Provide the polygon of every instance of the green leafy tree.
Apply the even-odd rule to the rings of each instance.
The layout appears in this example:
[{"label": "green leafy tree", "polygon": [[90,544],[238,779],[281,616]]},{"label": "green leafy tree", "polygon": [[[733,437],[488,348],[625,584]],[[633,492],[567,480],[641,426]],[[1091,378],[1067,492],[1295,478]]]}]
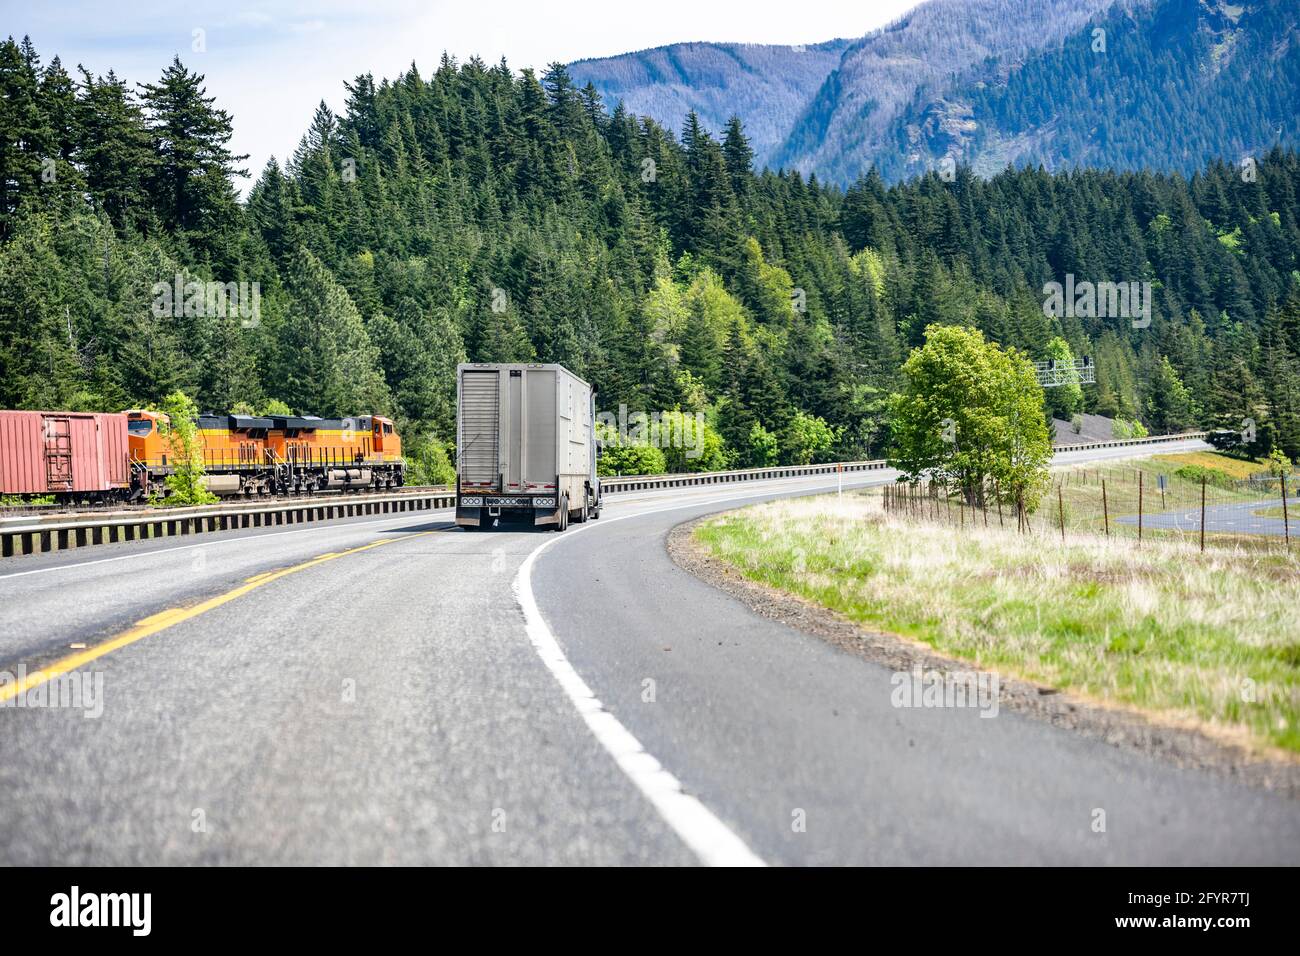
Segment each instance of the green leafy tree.
[{"label": "green leafy tree", "polygon": [[745,453],[746,465],[750,467],[768,467],[778,463],[780,456],[780,441],[777,435],[767,430],[758,422],[754,422],[750,430],[747,447]]},{"label": "green leafy tree", "polygon": [[452,463],[448,445],[432,433],[427,432],[414,435],[404,434],[404,451],[408,467],[406,481],[411,484],[422,485],[438,485],[454,487],[456,482],[456,470]]},{"label": "green leafy tree", "polygon": [[679,410],[672,410],[662,414],[659,425],[660,433],[660,447],[668,472],[704,472],[722,470],[728,466],[723,439],[705,415],[696,416]]},{"label": "green leafy tree", "polygon": [[1292,460],[1279,448],[1274,448],[1270,453],[1268,460],[1268,464],[1269,474],[1275,477],[1286,477],[1290,475],[1292,466]]},{"label": "green leafy tree", "polygon": [[168,463],[173,472],[164,479],[168,490],[167,500],[169,504],[196,505],[216,502],[218,498],[207,490],[204,482],[205,472],[202,443],[197,428],[198,406],[185,392],[177,391],[170,394],[154,409],[168,416],[166,421],[160,421],[159,429],[169,448]]},{"label": "green leafy tree", "polygon": [[933,478],[957,487],[972,505],[977,502],[991,480],[996,482],[1004,494],[1032,509],[1045,487],[1052,447],[1043,411],[1043,397],[1032,363],[1021,353],[987,342],[979,330],[933,324],[925,329],[925,344],[913,351],[903,366],[903,390],[891,397],[891,464],[911,480]]},{"label": "green leafy tree", "polygon": [[820,417],[810,415],[796,410],[782,438],[782,455],[788,463],[799,465],[829,460],[833,457],[832,453],[840,438],[840,431],[830,426]]},{"label": "green leafy tree", "polygon": [[[1068,421],[1083,405],[1083,391],[1078,372],[1069,371],[1066,384],[1051,387],[1044,390],[1047,406],[1053,417]],[[1047,356],[1058,368],[1073,369],[1075,357],[1068,342],[1059,337],[1055,337],[1047,343]]]},{"label": "green leafy tree", "polygon": [[636,441],[620,435],[617,429],[603,423],[596,423],[597,439],[602,442],[602,451],[597,463],[597,473],[601,476],[667,474],[668,468],[663,451],[644,441]]}]

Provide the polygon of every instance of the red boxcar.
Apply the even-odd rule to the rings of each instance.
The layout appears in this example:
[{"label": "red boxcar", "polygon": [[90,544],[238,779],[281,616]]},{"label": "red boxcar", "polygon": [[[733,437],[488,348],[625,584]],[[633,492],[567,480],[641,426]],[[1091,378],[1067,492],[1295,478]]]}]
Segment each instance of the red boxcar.
[{"label": "red boxcar", "polygon": [[131,483],[126,415],[51,411],[0,411],[0,494],[16,494],[110,496],[126,492]]}]

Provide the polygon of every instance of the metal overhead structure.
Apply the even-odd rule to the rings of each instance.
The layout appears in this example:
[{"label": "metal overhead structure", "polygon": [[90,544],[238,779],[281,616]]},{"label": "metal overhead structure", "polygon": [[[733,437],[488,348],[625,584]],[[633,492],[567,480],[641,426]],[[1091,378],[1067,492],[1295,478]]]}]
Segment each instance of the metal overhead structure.
[{"label": "metal overhead structure", "polygon": [[1069,362],[1054,360],[1034,362],[1038,383],[1045,388],[1077,384],[1095,384],[1095,369],[1089,356]]}]

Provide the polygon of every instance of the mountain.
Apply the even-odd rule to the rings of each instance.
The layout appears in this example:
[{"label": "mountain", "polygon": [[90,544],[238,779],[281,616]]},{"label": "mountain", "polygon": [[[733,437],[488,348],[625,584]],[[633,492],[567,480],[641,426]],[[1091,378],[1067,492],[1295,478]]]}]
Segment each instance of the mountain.
[{"label": "mountain", "polygon": [[760,166],[797,170],[843,187],[875,166],[888,182],[922,172],[949,157],[989,176],[1009,164],[1193,172],[1213,159],[1260,155],[1273,145],[1300,143],[1292,121],[1300,108],[1300,3],[1284,0],[930,0],[889,25],[851,42],[839,41],[808,48],[689,44],[574,64],[579,83],[592,82],[611,108],[620,99],[632,110],[678,130],[687,111],[695,109],[706,128],[719,131],[733,112],[745,122]]},{"label": "mountain", "polygon": [[[932,325],[963,325],[1035,359],[1091,356],[1096,387],[1050,390],[1044,411],[1067,422],[1077,412],[1140,420],[1152,433],[1256,421],[1260,452],[1274,445],[1300,459],[1300,152],[1279,148],[1260,156],[1254,178],[1218,159],[1188,178],[1178,173],[1009,169],[983,179],[966,166],[889,183],[873,172],[843,190],[790,172],[754,171],[744,134],[731,127],[723,143],[688,123],[679,138],[651,119],[605,109],[557,63],[541,74],[446,57],[431,75],[356,76],[338,116],[322,102],[288,164],[268,163],[244,203],[232,187],[242,160],[228,148],[236,120],[207,96],[205,79],[174,58],[156,82],[133,88],[114,75],[73,77],[28,40],[0,42],[0,407],[113,410],[169,401],[177,390],[211,410],[288,408],[333,417],[373,411],[396,418],[419,481],[447,480],[449,439],[455,434],[455,366],[461,361],[560,362],[599,388],[601,408],[705,414],[704,456],[681,463],[691,470],[878,457],[888,447],[888,396],[898,388],[900,365]],[[1068,279],[1144,286],[1141,323],[1121,303],[1057,310],[1042,290]],[[257,290],[255,322],[231,309],[222,288],[247,282]],[[158,308],[157,285],[186,285],[185,314]],[[1226,111],[1205,126],[1242,121]]]},{"label": "mountain", "polygon": [[821,178],[847,184],[873,164],[884,165],[888,152],[897,148],[899,120],[910,105],[941,95],[955,77],[961,77],[990,58],[1025,59],[1036,51],[1056,45],[1086,24],[1093,15],[1110,7],[1116,0],[936,0],[921,5],[897,21],[858,40],[845,51],[837,68],[827,77],[772,157],[775,166],[817,173]]},{"label": "mountain", "polygon": [[[873,157],[889,179],[919,171],[946,155],[970,164],[986,176],[1010,164],[1042,164],[1049,168],[1093,166],[1115,169],[1153,168],[1191,173],[1208,161],[1261,155],[1278,142],[1295,143],[1294,118],[1300,110],[1300,6],[1292,0],[1168,0],[1128,11],[1118,7],[1068,37],[1062,45],[1017,62],[1014,57],[992,58],[936,96],[917,94],[891,125],[890,138]],[[851,176],[853,151],[843,150],[824,159]],[[815,154],[803,163],[816,166]]]},{"label": "mountain", "polygon": [[684,115],[695,110],[704,128],[720,134],[733,114],[742,118],[759,166],[767,165],[774,149],[779,146],[825,78],[835,69],[852,40],[838,39],[811,46],[708,43],[683,43],[606,58],[582,60],[568,66],[576,85],[593,84],[612,111],[620,100],[633,114],[651,116],[669,129],[680,130]]}]

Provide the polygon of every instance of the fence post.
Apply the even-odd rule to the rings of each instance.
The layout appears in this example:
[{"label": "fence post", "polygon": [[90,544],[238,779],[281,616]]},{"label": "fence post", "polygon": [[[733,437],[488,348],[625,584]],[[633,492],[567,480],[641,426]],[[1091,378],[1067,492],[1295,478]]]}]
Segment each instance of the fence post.
[{"label": "fence post", "polygon": [[1139,501],[1138,542],[1140,547],[1143,536],[1143,511],[1144,489],[1143,473],[1139,470]]},{"label": "fence post", "polygon": [[1202,480],[1200,514],[1200,551],[1204,553],[1205,533],[1205,509],[1206,487],[1206,476],[1203,475]]},{"label": "fence post", "polygon": [[1109,538],[1109,520],[1107,494],[1105,479],[1101,478],[1101,483],[1103,502],[1104,525],[1105,531],[1105,536]]},{"label": "fence post", "polygon": [[1284,473],[1280,478],[1281,484],[1283,517],[1284,525],[1284,533],[1285,547],[1289,549],[1289,517],[1287,499],[1286,477]]},{"label": "fence post", "polygon": [[1062,540],[1065,541],[1065,531],[1063,509],[1063,497],[1062,486],[1058,483],[1058,515]]}]

